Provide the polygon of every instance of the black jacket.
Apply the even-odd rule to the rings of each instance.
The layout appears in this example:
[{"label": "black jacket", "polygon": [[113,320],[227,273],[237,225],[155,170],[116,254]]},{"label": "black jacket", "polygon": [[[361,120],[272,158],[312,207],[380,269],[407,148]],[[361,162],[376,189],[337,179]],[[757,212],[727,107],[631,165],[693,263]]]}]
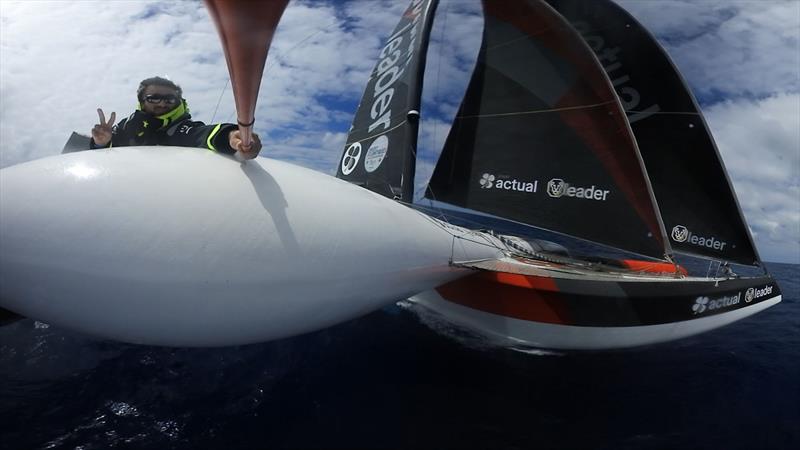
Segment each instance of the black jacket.
[{"label": "black jacket", "polygon": [[191,120],[191,115],[187,112],[172,120],[164,119],[163,116],[157,117],[137,109],[130,117],[121,120],[113,127],[111,145],[101,146],[97,145],[92,138],[90,145],[92,149],[126,146],[155,145],[197,147],[204,148],[226,154],[233,154],[237,152],[229,146],[229,133],[238,127],[233,124],[206,125],[202,122]]}]

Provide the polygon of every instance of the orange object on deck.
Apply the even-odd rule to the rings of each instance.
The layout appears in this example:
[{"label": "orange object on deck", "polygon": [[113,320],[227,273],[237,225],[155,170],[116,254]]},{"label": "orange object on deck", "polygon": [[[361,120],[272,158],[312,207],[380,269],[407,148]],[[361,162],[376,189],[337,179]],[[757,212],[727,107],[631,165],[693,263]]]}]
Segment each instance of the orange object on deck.
[{"label": "orange object on deck", "polygon": [[281,16],[287,5],[289,0],[250,1],[244,0],[204,0],[218,31],[228,66],[237,112],[237,120],[242,134],[243,146],[250,147],[251,137],[258,94],[266,59],[273,35]]},{"label": "orange object on deck", "polygon": [[659,262],[639,260],[625,259],[619,261],[623,266],[631,270],[650,273],[679,273],[685,276],[688,276],[688,271],[680,265],[664,262]]}]

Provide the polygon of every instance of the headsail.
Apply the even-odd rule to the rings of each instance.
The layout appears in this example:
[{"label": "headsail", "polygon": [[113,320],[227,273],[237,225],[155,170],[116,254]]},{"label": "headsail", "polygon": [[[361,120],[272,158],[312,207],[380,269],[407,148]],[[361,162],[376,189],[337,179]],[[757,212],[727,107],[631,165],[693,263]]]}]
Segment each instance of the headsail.
[{"label": "headsail", "polygon": [[204,0],[216,25],[226,58],[236,105],[238,125],[243,134],[243,144],[248,147],[250,142],[258,93],[270,44],[279,20],[289,0],[252,1],[230,0]]},{"label": "headsail", "polygon": [[370,77],[363,97],[354,118],[337,171],[337,177],[360,185],[390,198],[400,198],[408,202],[413,201],[413,177],[415,164],[420,100],[427,46],[437,0],[413,0],[380,53],[379,60]]},{"label": "headsail", "polygon": [[485,30],[476,68],[429,185],[427,197],[482,211],[648,256],[661,257],[670,251],[633,137],[612,85],[590,49],[575,30],[543,0],[513,1],[484,1]]},{"label": "headsail", "polygon": [[693,96],[666,53],[645,28],[623,9],[609,0],[546,0],[577,29],[592,48],[609,76],[625,109],[646,166],[673,248],[682,252],[746,264],[756,264],[759,258],[714,142]]}]

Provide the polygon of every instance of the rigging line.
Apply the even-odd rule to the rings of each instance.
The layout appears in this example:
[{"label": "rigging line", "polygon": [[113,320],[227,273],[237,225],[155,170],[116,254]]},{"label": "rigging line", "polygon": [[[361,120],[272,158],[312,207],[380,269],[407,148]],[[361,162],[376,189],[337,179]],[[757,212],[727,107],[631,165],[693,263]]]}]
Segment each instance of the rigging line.
[{"label": "rigging line", "polygon": [[[312,33],[282,53],[275,54],[275,58],[270,61],[270,64],[265,67],[263,73],[266,74],[269,69],[274,66],[276,60],[280,57],[287,55],[313,37],[318,34],[329,29],[337,23],[336,20],[334,20],[326,26]],[[226,80],[226,85],[223,89],[223,91],[220,95],[220,99],[217,103],[217,109],[221,99],[228,84],[230,80]],[[230,122],[235,114],[235,110],[228,118],[226,122]],[[217,111],[215,107],[214,117]],[[211,122],[213,124],[213,117]]]},{"label": "rigging line", "polygon": [[[445,9],[444,11],[442,25],[439,38],[439,53],[437,61],[437,66],[435,86],[435,98],[439,97],[441,93],[441,85],[440,78],[443,60],[444,48],[444,38],[448,20],[450,3],[445,1]],[[433,120],[433,132],[430,139],[431,141],[430,148],[435,151],[438,128],[438,120]],[[440,155],[442,150],[443,149],[438,149]],[[434,172],[435,168],[436,164],[434,164]],[[428,182],[430,182],[430,177]]]},{"label": "rigging line", "polygon": [[463,240],[469,242],[501,250],[508,250],[508,248],[501,247],[495,244],[483,233],[477,232],[473,230],[465,229],[472,235],[477,237],[471,239],[463,235],[457,235],[449,228],[443,225],[443,223],[454,229],[456,226],[444,221],[438,221],[424,213],[417,211],[424,218],[450,235],[455,239]]},{"label": "rigging line", "polygon": [[616,103],[614,100],[605,102],[587,105],[576,106],[541,110],[535,110],[506,113],[486,114],[458,116],[458,119],[469,118],[480,118],[501,117],[523,115],[537,114],[546,113],[567,111],[574,110],[578,110],[595,108]]},{"label": "rigging line", "polygon": [[[701,112],[683,111],[659,111],[651,114],[656,115],[680,115],[697,116],[701,116]],[[630,109],[624,111],[627,113],[643,113],[648,111],[646,110]]]},{"label": "rigging line", "polygon": [[[443,20],[439,38],[439,57],[437,60],[437,64],[435,98],[437,98],[441,92],[441,84],[440,79],[444,50],[444,37],[447,25],[450,2],[445,2],[445,8],[443,16]],[[430,139],[431,141],[430,148],[435,150],[436,144],[436,140],[438,129],[438,121],[434,120],[433,123],[433,132]],[[441,220],[451,225],[447,217],[444,213],[441,207],[436,207],[432,204],[434,199],[430,199],[430,208],[438,212],[442,218]],[[428,190],[428,185],[423,188],[423,199],[425,196],[424,192]],[[427,184],[429,185],[433,174],[432,172]],[[439,149],[439,156],[441,156],[442,149]],[[434,167],[433,171],[435,172],[437,163]],[[435,196],[433,192],[430,190],[431,195]]]},{"label": "rigging line", "polygon": [[213,124],[222,98],[228,85],[230,81],[229,77],[226,81],[225,85],[222,90],[220,94],[211,119],[210,123]]},{"label": "rigging line", "polygon": [[[390,128],[386,130],[380,132],[376,134],[370,135],[362,139],[355,141],[350,142],[351,145],[355,143],[360,143],[370,139],[376,138],[382,135],[384,135],[402,126],[407,123],[407,120],[402,120],[401,122]],[[349,134],[353,134],[354,131],[358,131],[360,129],[354,129],[349,132]],[[397,117],[401,115],[398,114],[392,117]]]},{"label": "rigging line", "polygon": [[272,67],[276,64],[276,60],[281,57],[290,53],[297,48],[304,44],[304,43],[318,34],[329,29],[333,26],[337,24],[336,19],[324,27],[309,35],[300,41],[296,44],[285,51],[286,52],[276,54],[274,59],[271,62],[264,70],[265,73]]}]

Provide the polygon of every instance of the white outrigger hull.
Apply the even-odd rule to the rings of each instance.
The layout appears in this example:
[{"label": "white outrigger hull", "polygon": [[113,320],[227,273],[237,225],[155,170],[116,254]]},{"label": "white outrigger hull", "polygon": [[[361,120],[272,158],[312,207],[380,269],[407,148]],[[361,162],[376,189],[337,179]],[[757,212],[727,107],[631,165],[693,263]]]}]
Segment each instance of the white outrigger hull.
[{"label": "white outrigger hull", "polygon": [[266,341],[319,329],[358,316],[466,274],[469,270],[452,267],[449,261],[497,257],[498,249],[453,237],[469,231],[445,227],[433,219],[389,199],[325,174],[262,157],[243,164],[225,156],[193,148],[128,147],[59,155],[0,170],[0,306],[21,315],[98,336],[136,343],[181,346],[221,346]]}]

